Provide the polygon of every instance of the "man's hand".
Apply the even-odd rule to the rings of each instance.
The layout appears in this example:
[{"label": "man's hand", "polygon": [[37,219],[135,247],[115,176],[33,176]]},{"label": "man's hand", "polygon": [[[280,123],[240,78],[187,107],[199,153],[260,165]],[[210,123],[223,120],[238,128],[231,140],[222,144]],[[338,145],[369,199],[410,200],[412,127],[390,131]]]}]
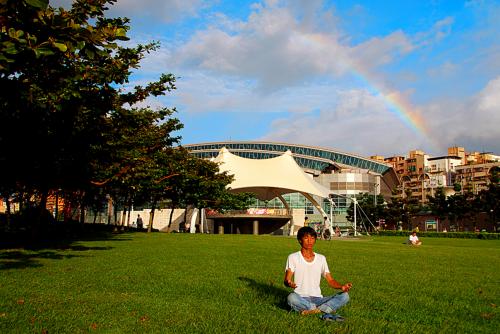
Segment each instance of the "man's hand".
[{"label": "man's hand", "polygon": [[291,280],[289,279],[285,281],[286,287],[287,285],[289,287],[294,289],[298,286]]},{"label": "man's hand", "polygon": [[284,284],[286,286],[295,289],[297,286],[292,279],[293,275],[293,273],[291,269],[287,269],[286,273],[285,271]]},{"label": "man's hand", "polygon": [[348,282],[350,283],[347,283],[343,285],[342,284],[341,290],[344,292],[348,292],[352,287],[352,283]]}]

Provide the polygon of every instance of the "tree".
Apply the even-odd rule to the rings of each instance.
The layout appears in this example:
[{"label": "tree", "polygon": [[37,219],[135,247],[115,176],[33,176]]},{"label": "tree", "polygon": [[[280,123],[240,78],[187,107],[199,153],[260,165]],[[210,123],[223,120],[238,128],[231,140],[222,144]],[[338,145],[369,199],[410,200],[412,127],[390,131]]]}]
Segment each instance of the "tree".
[{"label": "tree", "polygon": [[246,210],[254,203],[256,198],[255,194],[247,192],[239,193],[233,193],[227,190],[220,194],[216,200],[209,206],[210,208],[218,211],[223,213],[230,210]]},{"label": "tree", "polygon": [[487,189],[480,192],[478,196],[478,205],[480,210],[487,213],[489,219],[491,224],[495,227],[495,231],[498,231],[500,227],[499,224],[498,217],[500,217],[500,168],[496,167],[491,170],[490,178],[490,182]]},{"label": "tree", "polygon": [[[82,202],[93,183],[109,184],[111,179],[116,181],[120,178],[129,189],[134,184],[128,183],[139,170],[144,155],[134,161],[134,154],[139,153],[146,143],[137,138],[130,139],[130,130],[139,123],[149,127],[148,135],[159,129],[167,138],[157,142],[155,147],[171,145],[176,140],[168,136],[168,132],[180,128],[180,123],[170,117],[173,110],[163,109],[155,111],[130,108],[150,96],[159,96],[175,88],[173,75],[161,75],[158,81],[127,91],[121,87],[127,84],[132,70],[137,67],[145,54],[155,50],[159,46],[154,43],[132,47],[122,47],[119,42],[126,40],[129,20],[125,18],[107,18],[103,15],[108,5],[112,5],[117,0],[76,0],[70,10],[51,8],[46,0],[1,0],[0,5],[0,87],[2,91],[0,100],[0,195],[9,196],[14,192],[26,193],[25,199],[39,197],[38,206],[43,209],[50,190],[61,189],[68,193],[80,193]],[[126,152],[125,146],[132,141],[137,149],[132,152]],[[171,122],[165,129],[157,124],[161,121]]]},{"label": "tree", "polygon": [[411,190],[406,188],[404,197],[400,197],[397,192],[398,191],[393,191],[390,201],[387,206],[386,221],[390,224],[399,227],[401,223],[407,230],[411,230],[411,218],[420,210],[420,206],[417,199],[413,198],[411,195]]},{"label": "tree", "polygon": [[227,193],[227,187],[233,180],[233,176],[225,172],[220,172],[218,164],[208,160],[197,158],[191,155],[182,146],[175,149],[175,154],[180,158],[170,160],[173,164],[171,168],[177,175],[177,177],[166,180],[167,186],[164,195],[170,200],[171,214],[169,221],[168,228],[171,228],[173,209],[180,207],[192,206],[198,208],[208,208],[227,207],[242,204],[234,199],[240,198]]},{"label": "tree", "polygon": [[476,205],[473,194],[470,192],[466,192],[463,194],[457,193],[447,198],[448,216],[451,220],[453,229],[463,230],[463,225],[462,228],[459,224],[459,222],[466,218],[471,217],[475,211],[474,206]]},{"label": "tree", "polygon": [[168,177],[174,176],[172,170],[169,166],[178,159],[184,158],[173,154],[172,144],[177,142],[179,138],[169,135],[174,131],[180,129],[181,125],[176,119],[165,117],[171,114],[164,111],[157,112],[146,109],[126,109],[114,114],[110,121],[114,128],[109,131],[104,146],[100,148],[98,158],[94,162],[96,174],[92,183],[106,189],[106,193],[111,194],[115,202],[126,210],[130,211],[133,202],[149,202],[153,205],[151,217],[154,218],[156,205],[163,195],[161,181]]},{"label": "tree", "polygon": [[437,216],[440,222],[444,220],[448,216],[449,212],[449,203],[447,200],[446,196],[442,187],[438,187],[434,196],[428,196],[428,204],[430,209],[433,214]]}]

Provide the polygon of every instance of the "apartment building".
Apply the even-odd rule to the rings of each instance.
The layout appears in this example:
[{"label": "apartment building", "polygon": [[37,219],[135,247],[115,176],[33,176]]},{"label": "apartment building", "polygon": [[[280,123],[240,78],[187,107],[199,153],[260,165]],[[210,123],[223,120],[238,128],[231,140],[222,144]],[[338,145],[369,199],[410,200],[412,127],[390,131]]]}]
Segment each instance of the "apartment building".
[{"label": "apartment building", "polygon": [[372,159],[385,162],[392,165],[401,182],[399,189],[400,196],[406,196],[406,190],[411,190],[411,197],[422,203],[428,202],[429,195],[433,197],[437,188],[443,188],[446,195],[449,196],[455,193],[455,184],[460,184],[462,191],[471,191],[476,194],[482,190],[487,188],[489,183],[489,176],[494,168],[500,168],[500,157],[491,153],[485,153],[473,152],[467,153],[463,147],[449,147],[447,156],[430,157],[420,150],[414,150],[410,151],[407,158],[402,156],[395,156],[386,158],[379,156],[373,156]]},{"label": "apartment building", "polygon": [[483,190],[487,189],[490,181],[489,177],[495,168],[500,170],[500,161],[496,161],[492,162],[482,163],[462,165],[455,168],[455,177],[456,183],[460,184],[461,191],[469,191],[476,194]]}]

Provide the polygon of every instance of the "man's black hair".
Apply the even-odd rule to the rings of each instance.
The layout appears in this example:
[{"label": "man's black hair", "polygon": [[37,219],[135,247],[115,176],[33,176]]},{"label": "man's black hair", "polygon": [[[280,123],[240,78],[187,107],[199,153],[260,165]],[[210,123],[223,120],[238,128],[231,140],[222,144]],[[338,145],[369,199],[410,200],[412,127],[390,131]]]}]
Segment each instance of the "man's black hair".
[{"label": "man's black hair", "polygon": [[304,236],[306,235],[310,235],[317,239],[317,234],[315,230],[312,227],[308,226],[303,226],[305,227],[301,227],[298,231],[297,236],[298,241],[301,241]]}]

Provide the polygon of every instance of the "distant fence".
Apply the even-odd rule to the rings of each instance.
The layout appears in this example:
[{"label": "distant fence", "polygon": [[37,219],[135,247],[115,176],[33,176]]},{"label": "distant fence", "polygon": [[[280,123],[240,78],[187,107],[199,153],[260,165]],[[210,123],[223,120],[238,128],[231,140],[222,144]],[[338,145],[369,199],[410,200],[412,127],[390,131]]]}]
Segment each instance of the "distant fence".
[{"label": "distant fence", "polygon": [[[500,240],[500,233],[476,232],[428,232],[422,231],[417,233],[419,237],[430,237],[451,238],[474,239],[487,239]],[[403,236],[408,237],[413,231],[402,231],[386,230],[382,230],[377,234],[380,236]]]},{"label": "distant fence", "polygon": [[224,213],[219,212],[214,210],[206,210],[207,217],[213,216],[230,215],[264,215],[283,216],[287,216],[292,214],[286,209],[264,208],[251,208],[246,210],[231,210]]}]

